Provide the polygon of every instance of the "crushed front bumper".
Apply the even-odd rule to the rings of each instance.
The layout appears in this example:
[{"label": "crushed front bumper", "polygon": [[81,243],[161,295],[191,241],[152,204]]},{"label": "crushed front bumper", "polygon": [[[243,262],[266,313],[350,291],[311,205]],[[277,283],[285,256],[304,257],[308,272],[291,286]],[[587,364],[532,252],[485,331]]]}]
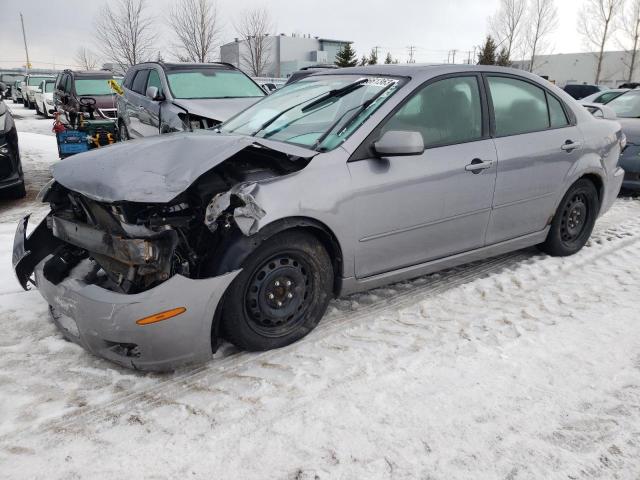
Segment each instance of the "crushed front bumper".
[{"label": "crushed front bumper", "polygon": [[[46,278],[44,266],[59,242],[48,243],[55,237],[47,238],[48,229],[43,221],[27,239],[25,233],[28,216],[18,224],[13,252],[14,269],[21,283],[26,287],[26,280],[33,271],[36,286],[51,308],[53,320],[66,338],[82,346],[94,354],[126,367],[151,371],[169,371],[186,364],[206,361],[212,356],[212,326],[216,309],[224,293],[240,270],[208,279],[190,279],[180,275],[176,275],[152,289],[136,294],[125,294],[114,292],[86,282],[85,278],[91,267],[89,260],[84,260],[71,271],[68,277],[56,285]],[[137,325],[136,320],[179,307],[187,309],[183,313],[167,320],[145,325]],[[31,265],[35,260],[39,260],[33,269]],[[46,249],[50,254],[44,255]]]}]

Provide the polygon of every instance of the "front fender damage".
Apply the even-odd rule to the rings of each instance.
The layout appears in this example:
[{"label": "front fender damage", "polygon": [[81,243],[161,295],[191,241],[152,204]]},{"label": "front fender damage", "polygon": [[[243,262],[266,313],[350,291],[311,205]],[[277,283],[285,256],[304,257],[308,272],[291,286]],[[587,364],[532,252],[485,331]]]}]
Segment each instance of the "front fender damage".
[{"label": "front fender damage", "polygon": [[231,213],[234,221],[241,232],[246,236],[254,235],[257,231],[259,222],[266,214],[264,210],[257,202],[254,195],[259,188],[257,183],[245,183],[237,185],[225,192],[215,195],[206,208],[205,218],[204,222],[211,232],[215,233],[219,226],[218,220],[226,213]]}]

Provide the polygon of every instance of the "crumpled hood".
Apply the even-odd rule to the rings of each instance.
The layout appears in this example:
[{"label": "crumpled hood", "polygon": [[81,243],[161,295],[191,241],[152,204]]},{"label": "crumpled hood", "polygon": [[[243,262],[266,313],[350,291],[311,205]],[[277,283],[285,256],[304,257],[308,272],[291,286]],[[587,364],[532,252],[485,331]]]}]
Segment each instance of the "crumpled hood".
[{"label": "crumpled hood", "polygon": [[622,131],[623,131],[627,138],[627,142],[630,144],[640,145],[640,119],[630,118],[622,118],[618,117],[617,121],[619,122],[622,127]]},{"label": "crumpled hood", "polygon": [[202,175],[248,146],[257,145],[296,157],[311,158],[318,152],[280,142],[246,136],[221,134],[202,131],[173,133],[120,143],[73,156],[54,165],[52,169],[54,179],[65,187],[97,201],[110,203],[122,201],[149,203],[167,203],[183,192]]},{"label": "crumpled hood", "polygon": [[190,114],[197,115],[206,118],[223,122],[252,105],[264,97],[247,97],[245,98],[211,99],[196,99],[192,100],[182,99],[175,99],[174,103],[188,110]]}]

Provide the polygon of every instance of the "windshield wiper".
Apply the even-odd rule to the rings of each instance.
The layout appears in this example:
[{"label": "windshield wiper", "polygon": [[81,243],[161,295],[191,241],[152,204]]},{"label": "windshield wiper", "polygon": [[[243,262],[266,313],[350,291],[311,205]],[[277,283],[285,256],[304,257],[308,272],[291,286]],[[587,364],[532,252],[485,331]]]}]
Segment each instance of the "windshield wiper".
[{"label": "windshield wiper", "polygon": [[356,110],[348,119],[345,123],[345,126],[350,124],[353,121],[364,111],[368,108],[388,90],[397,84],[397,82],[390,83],[374,96],[361,104],[346,110],[314,143],[311,148],[314,150],[318,148],[331,133],[342,121],[345,116],[352,110]]},{"label": "windshield wiper", "polygon": [[260,132],[265,129],[286,113],[308,102],[312,102],[301,110],[304,112],[325,101],[331,98],[345,95],[358,88],[368,81],[365,77],[357,81],[347,85],[339,89],[332,90],[328,92],[296,104],[280,112],[265,122],[255,131],[250,136],[255,136]]},{"label": "windshield wiper", "polygon": [[332,90],[328,92],[322,97],[314,101],[302,108],[302,113],[312,109],[317,106],[327,101],[335,98],[339,98],[346,95],[359,88],[369,81],[367,78],[362,78],[358,80],[341,88]]}]

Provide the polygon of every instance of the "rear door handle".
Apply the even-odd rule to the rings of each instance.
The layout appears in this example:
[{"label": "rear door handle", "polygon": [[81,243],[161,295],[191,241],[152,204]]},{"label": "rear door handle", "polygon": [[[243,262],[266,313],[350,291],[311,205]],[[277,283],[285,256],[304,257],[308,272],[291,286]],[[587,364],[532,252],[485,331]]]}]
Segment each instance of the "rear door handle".
[{"label": "rear door handle", "polygon": [[478,174],[482,171],[491,168],[493,165],[493,161],[485,161],[478,159],[474,159],[471,163],[465,166],[465,170],[474,174]]},{"label": "rear door handle", "polygon": [[581,147],[582,144],[579,142],[573,142],[569,140],[568,140],[561,146],[561,150],[568,152],[570,152],[577,149]]}]

